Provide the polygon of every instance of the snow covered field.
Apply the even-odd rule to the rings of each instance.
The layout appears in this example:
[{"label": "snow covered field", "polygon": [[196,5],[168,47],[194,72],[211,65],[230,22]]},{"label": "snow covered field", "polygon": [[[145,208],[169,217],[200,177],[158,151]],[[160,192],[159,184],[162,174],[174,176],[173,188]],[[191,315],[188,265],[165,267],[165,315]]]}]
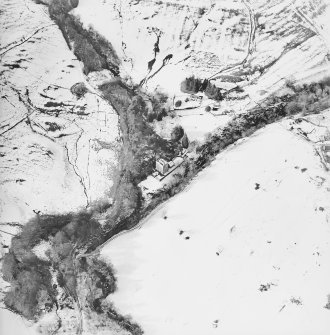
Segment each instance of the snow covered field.
[{"label": "snow covered field", "polygon": [[28,322],[26,321],[21,317],[13,313],[6,310],[0,309],[0,333],[6,335],[36,335],[39,333],[33,328],[29,327]]},{"label": "snow covered field", "polygon": [[[136,229],[115,238],[102,249],[102,258],[115,266],[119,290],[107,297],[122,315],[131,315],[147,335],[327,335],[330,327],[330,179],[315,150],[317,142],[329,137],[330,111],[324,114],[308,116],[298,122],[287,120],[269,126],[228,148],[181,193],[160,206]],[[244,113],[268,95],[282,88],[288,79],[303,83],[321,79],[330,74],[329,24],[330,0],[321,1],[259,0],[176,0],[162,1],[80,0],[77,8],[71,11],[87,29],[90,25],[111,42],[121,61],[120,74],[124,81],[137,83],[148,77],[143,89],[150,93],[159,88],[175,100],[180,94],[180,82],[192,74],[204,78],[221,74],[240,78],[241,96],[234,94],[222,102],[217,113],[206,112],[204,107],[212,103],[205,98],[199,108],[178,111],[152,124],[157,133],[169,140],[173,126],[181,124],[190,140],[202,142],[209,133],[229,122],[234,114]],[[58,27],[49,17],[46,7],[29,0],[2,0],[0,7],[1,142],[0,151],[0,227],[10,234],[0,233],[0,259],[8,249],[11,236],[19,231],[19,226],[37,213],[63,213],[88,207],[93,201],[108,199],[121,145],[117,114],[94,88],[112,77],[107,70],[84,76],[81,64],[68,47]],[[76,309],[54,310],[42,318],[45,334],[53,319],[61,318],[58,334],[75,333],[77,317]],[[0,309],[0,332],[7,335],[32,334],[35,328],[29,327],[18,316]],[[82,335],[120,333],[112,319],[114,332],[101,320],[103,330],[96,330],[97,322],[80,314]],[[69,88],[82,81],[89,90],[84,97],[76,97]],[[46,245],[41,244],[33,250],[42,259]],[[0,290],[8,286],[1,280]]]},{"label": "snow covered field", "polygon": [[[262,0],[254,1],[220,0],[202,2],[193,0],[175,1],[130,1],[98,0],[92,1],[80,0],[79,5],[72,13],[81,19],[85,27],[91,26],[111,42],[122,61],[121,68],[122,74],[126,74],[138,84],[144,77],[149,76],[147,86],[151,92],[158,85],[171,94],[178,94],[181,80],[192,74],[205,78],[212,76],[228,68],[223,74],[230,73],[242,76],[252,74],[246,91],[254,101],[266,92],[275,92],[287,78],[306,77],[304,71],[309,71],[309,75],[314,75],[318,68],[328,62],[329,41],[328,34],[330,30],[329,19],[329,6],[327,1],[295,1],[279,0],[270,2]],[[158,72],[166,55],[172,55],[170,61]],[[155,59],[152,69],[148,69],[148,62]],[[155,53],[154,47],[158,40],[159,53]],[[265,67],[265,71],[259,73],[257,68]],[[261,77],[260,82],[254,79]],[[271,71],[267,70],[271,64]]]},{"label": "snow covered field", "polygon": [[[40,211],[47,214],[72,211],[84,207],[91,202],[102,198],[109,190],[112,184],[111,174],[117,160],[118,117],[111,107],[95,93],[84,77],[81,64],[68,47],[58,27],[49,17],[47,7],[37,4],[32,1],[4,0],[0,2],[1,20],[0,28],[1,40],[1,92],[0,109],[1,143],[0,152],[1,156],[0,171],[1,175],[0,214],[0,222],[18,221],[23,223]],[[91,91],[78,100],[71,92],[70,87],[78,82],[85,82]],[[27,108],[27,102],[30,98],[31,105]]]},{"label": "snow covered field", "polygon": [[120,236],[104,247],[101,256],[113,264],[117,272],[118,291],[109,298],[122,313],[131,315],[142,327],[147,335],[209,335],[213,334],[294,335],[328,335],[330,324],[330,310],[325,308],[330,292],[330,185],[329,172],[325,171],[314,151],[314,145],[288,130],[290,121],[283,121],[260,130],[250,138],[240,142],[221,153],[212,164],[198,175],[185,191],[171,199],[151,214],[140,228]]}]

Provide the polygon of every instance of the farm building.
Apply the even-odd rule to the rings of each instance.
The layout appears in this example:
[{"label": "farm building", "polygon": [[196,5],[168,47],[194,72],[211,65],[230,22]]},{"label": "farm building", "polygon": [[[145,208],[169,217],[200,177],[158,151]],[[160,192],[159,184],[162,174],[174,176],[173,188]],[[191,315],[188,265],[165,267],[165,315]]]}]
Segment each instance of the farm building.
[{"label": "farm building", "polygon": [[169,169],[169,164],[166,160],[162,159],[158,159],[156,162],[156,169],[159,173],[163,175],[167,173]]}]

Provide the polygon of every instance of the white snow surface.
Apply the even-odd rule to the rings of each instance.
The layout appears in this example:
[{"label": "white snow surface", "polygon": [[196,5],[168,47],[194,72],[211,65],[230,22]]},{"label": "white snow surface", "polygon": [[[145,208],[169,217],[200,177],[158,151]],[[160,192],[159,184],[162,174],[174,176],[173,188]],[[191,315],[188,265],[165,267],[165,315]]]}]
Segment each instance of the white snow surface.
[{"label": "white snow surface", "polygon": [[[301,138],[296,128],[291,133],[286,121],[265,128],[249,139],[240,141],[226,150],[206,169],[198,175],[188,188],[155,211],[136,229],[115,239],[102,250],[103,257],[114,265],[117,272],[119,290],[109,297],[122,314],[130,314],[142,327],[146,335],[206,335],[210,334],[297,335],[326,335],[330,327],[329,310],[324,308],[330,291],[329,173],[323,169],[312,143]],[[111,176],[118,154],[118,119],[111,107],[100,99],[93,87],[102,80],[109,77],[109,73],[95,73],[86,78],[82,75],[82,66],[67,47],[60,31],[49,18],[45,7],[28,0],[2,0],[0,5],[1,23],[1,70],[2,81],[0,108],[1,133],[23,118],[28,111],[20,101],[13,87],[24,95],[28,87],[32,105],[43,108],[47,102],[61,102],[71,105],[58,116],[37,112],[30,115],[31,126],[24,121],[2,137],[1,162],[0,222],[25,222],[39,210],[43,213],[61,213],[79,209],[107,194],[112,184]],[[111,42],[122,61],[121,73],[136,82],[155,73],[168,53],[174,56],[163,69],[147,82],[146,89],[152,92],[158,86],[173,95],[178,95],[181,80],[192,74],[203,78],[214,75],[229,65],[241,64],[248,57],[244,67],[235,66],[222,73],[244,76],[241,69],[252,72],[242,85],[248,98],[222,103],[219,113],[230,109],[240,114],[267,95],[277,90],[289,79],[303,82],[317,80],[329,74],[329,1],[246,0],[176,1],[80,0],[78,8],[72,11],[87,27],[91,25]],[[205,113],[205,100],[201,107],[193,111],[178,111],[174,119],[168,117],[154,125],[157,132],[166,138],[175,124],[182,124],[190,140],[202,141],[207,133],[229,121],[230,115],[220,116]],[[28,334],[30,330],[7,328],[19,323],[16,317],[0,310],[0,330],[7,334]],[[91,91],[79,101],[70,93],[70,87],[77,82],[84,82]],[[156,38],[153,28],[161,32],[159,53],[152,71],[148,74],[147,64],[154,57],[153,49]],[[258,15],[255,39],[250,38],[250,11]],[[38,257],[44,257],[47,244],[34,248]],[[57,123],[62,129],[54,132],[46,130],[49,122]],[[311,134],[312,141],[318,141],[325,133],[320,130]],[[39,32],[22,45],[14,47],[21,39],[29,37],[40,27]],[[314,121],[330,126],[328,112],[326,121],[316,116]],[[263,75],[254,69],[260,65],[267,67]],[[9,245],[9,235],[2,235],[1,243]],[[6,231],[16,233],[18,228],[7,226]],[[314,129],[312,123],[302,125],[309,131]],[[86,106],[86,116],[77,113]],[[7,319],[5,328],[1,326],[3,317]]]},{"label": "white snow surface", "polygon": [[[101,253],[104,259],[113,264],[118,280],[118,291],[109,297],[121,313],[128,314],[141,325],[146,335],[211,335],[215,334],[238,335],[244,334],[263,335],[311,335],[327,335],[330,328],[330,311],[325,307],[330,290],[330,187],[329,172],[325,171],[314,151],[314,145],[289,130],[290,121],[285,121],[265,127],[248,139],[243,140],[222,152],[211,165],[198,175],[185,191],[166,202],[149,216],[139,228],[120,236],[104,247]],[[267,291],[260,291],[261,285],[265,285]]]},{"label": "white snow surface", "polygon": [[[118,117],[111,107],[99,97],[83,74],[81,65],[67,45],[60,30],[50,18],[46,7],[30,1],[12,0],[5,0],[0,3],[1,17],[1,51],[1,94],[0,107],[1,145],[0,150],[1,156],[0,171],[1,175],[0,212],[0,222],[16,221],[24,223],[39,211],[45,214],[75,211],[107,195],[112,184],[112,170],[117,163],[118,143]],[[78,82],[84,82],[90,90],[83,98],[77,99],[70,91],[71,86]],[[18,91],[26,101],[27,93],[33,106],[29,109],[19,100]],[[95,83],[102,75],[96,73],[91,76],[90,81]],[[49,130],[49,124],[56,124],[61,129],[53,131]],[[46,103],[64,104],[67,106],[47,107]],[[31,113],[29,119],[23,118]],[[57,108],[60,113],[53,112]]]},{"label": "white snow surface", "polygon": [[[262,75],[260,84],[254,82],[255,89],[248,92],[255,101],[263,91],[275,92],[283,83],[282,79],[299,77],[306,71],[317,74],[319,66],[329,63],[327,56],[329,52],[329,0],[307,1],[276,0],[272,1],[260,0],[249,1],[229,0],[198,1],[194,0],[167,0],[163,1],[149,0],[93,0],[80,0],[78,7],[72,11],[73,15],[78,16],[86,27],[91,26],[110,41],[122,61],[121,68],[122,75],[127,75],[137,83],[147,76],[150,78],[145,86],[152,92],[154,88],[161,86],[170,94],[178,94],[181,81],[186,77],[193,74],[202,78],[213,77],[229,67],[223,74],[232,74],[244,77],[250,73],[253,79]],[[173,55],[169,62],[158,72],[163,63],[163,59],[169,54]],[[159,34],[159,53],[154,56],[154,45]],[[155,56],[156,60],[150,72],[148,70],[148,64]],[[266,71],[258,75],[259,67],[266,67]],[[267,72],[268,65],[274,66],[274,71]]]}]

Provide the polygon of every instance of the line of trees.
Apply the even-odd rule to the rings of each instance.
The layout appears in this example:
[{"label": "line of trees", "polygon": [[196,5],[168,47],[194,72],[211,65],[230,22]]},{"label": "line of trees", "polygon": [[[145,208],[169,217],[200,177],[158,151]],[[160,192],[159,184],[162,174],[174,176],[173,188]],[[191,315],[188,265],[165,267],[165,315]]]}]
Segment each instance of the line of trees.
[{"label": "line of trees", "polygon": [[219,101],[223,100],[223,96],[220,88],[210,82],[209,80],[205,79],[198,78],[194,76],[190,76],[185,79],[181,84],[181,91],[185,93],[192,94],[194,94],[200,92],[204,92],[207,97],[214,100]]}]

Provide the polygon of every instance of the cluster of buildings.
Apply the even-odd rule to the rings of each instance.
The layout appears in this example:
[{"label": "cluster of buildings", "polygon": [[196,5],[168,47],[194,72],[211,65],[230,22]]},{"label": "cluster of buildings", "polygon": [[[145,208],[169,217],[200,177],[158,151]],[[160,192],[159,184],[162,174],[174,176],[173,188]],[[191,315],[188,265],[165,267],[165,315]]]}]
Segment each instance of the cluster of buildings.
[{"label": "cluster of buildings", "polygon": [[166,175],[170,168],[172,168],[174,166],[174,162],[172,161],[166,161],[166,160],[161,158],[156,161],[156,172],[160,173],[162,175]]},{"label": "cluster of buildings", "polygon": [[184,159],[184,158],[187,154],[187,150],[185,148],[181,153],[181,155],[176,157],[172,160],[168,161],[166,159],[162,158],[157,159],[156,162],[155,170],[153,174],[153,177],[163,178],[168,175],[172,172],[183,163]]}]

